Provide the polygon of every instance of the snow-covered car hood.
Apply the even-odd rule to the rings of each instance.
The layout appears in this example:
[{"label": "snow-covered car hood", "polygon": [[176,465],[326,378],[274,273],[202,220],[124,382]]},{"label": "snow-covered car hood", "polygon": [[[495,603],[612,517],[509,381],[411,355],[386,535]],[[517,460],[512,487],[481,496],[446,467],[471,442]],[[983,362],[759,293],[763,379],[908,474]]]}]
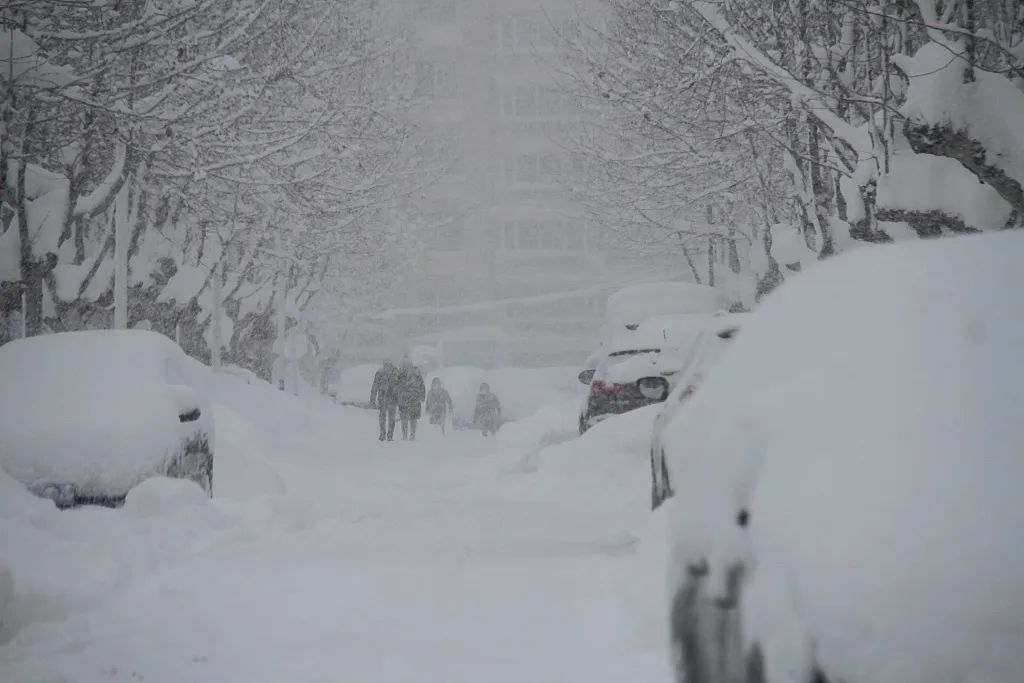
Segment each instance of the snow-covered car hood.
[{"label": "snow-covered car hood", "polygon": [[651,352],[642,351],[621,359],[612,356],[596,373],[595,378],[612,384],[627,384],[632,383],[643,377],[659,376],[670,377],[676,375],[685,368],[688,362],[688,354],[683,350],[666,348]]},{"label": "snow-covered car hood", "polygon": [[142,479],[156,471],[191,438],[209,436],[211,423],[209,407],[189,379],[188,359],[174,343],[158,334],[138,331],[102,332],[65,333],[14,341],[0,348],[0,374],[4,379],[0,391],[0,467],[32,489],[51,484],[72,484],[80,496],[121,496]]}]

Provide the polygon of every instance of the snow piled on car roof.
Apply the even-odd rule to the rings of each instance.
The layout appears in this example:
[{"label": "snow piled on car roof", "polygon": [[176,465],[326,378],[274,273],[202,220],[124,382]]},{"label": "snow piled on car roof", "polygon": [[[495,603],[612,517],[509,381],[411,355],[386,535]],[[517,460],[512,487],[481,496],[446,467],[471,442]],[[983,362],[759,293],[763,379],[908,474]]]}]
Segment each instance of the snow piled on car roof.
[{"label": "snow piled on car roof", "polygon": [[[135,330],[60,333],[14,341],[0,347],[0,457],[0,468],[29,487],[73,483],[80,495],[121,496],[180,448],[184,440],[198,429],[209,430],[207,410],[195,388],[199,383],[198,364],[187,357],[173,341],[157,333]],[[200,406],[203,416],[196,422],[180,423],[179,414]]]},{"label": "snow piled on car roof", "polygon": [[729,308],[728,294],[721,289],[685,282],[655,282],[629,286],[609,295],[606,308],[606,324],[613,329],[625,324],[638,323],[644,319],[663,314],[708,314]]},{"label": "snow piled on car roof", "polygon": [[[1024,297],[1024,233],[1005,233],[858,250],[820,265],[780,287],[745,324],[728,356],[665,432],[676,491],[674,566],[681,575],[686,564],[708,559],[712,586],[724,587],[728,570],[741,562],[749,572],[742,599],[744,637],[762,646],[769,680],[800,680],[813,662],[832,680],[921,683],[973,680],[991,683],[1017,683],[1024,666],[1024,513],[1019,490],[1024,477]],[[743,510],[750,514],[745,528],[736,521]]]}]

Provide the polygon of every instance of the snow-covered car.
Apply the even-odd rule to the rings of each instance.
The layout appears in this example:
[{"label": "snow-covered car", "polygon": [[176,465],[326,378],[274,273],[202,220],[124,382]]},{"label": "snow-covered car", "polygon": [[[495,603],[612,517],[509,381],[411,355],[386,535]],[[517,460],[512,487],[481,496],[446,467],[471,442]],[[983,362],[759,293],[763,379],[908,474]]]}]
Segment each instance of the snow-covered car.
[{"label": "snow-covered car", "polygon": [[152,331],[127,330],[69,332],[22,339],[0,347],[0,468],[40,496],[52,499],[59,508],[90,504],[120,506],[133,486],[154,475],[193,480],[212,496],[213,464],[211,413],[202,393],[202,366],[190,358],[171,340]]},{"label": "snow-covered car", "polygon": [[663,428],[662,438],[676,494],[657,511],[669,525],[672,645],[678,680],[690,683],[802,681],[863,681],[1016,683],[1024,679],[1024,508],[1020,491],[1024,470],[1024,232],[1007,232],[860,248],[819,264],[785,283],[762,303],[687,404]]},{"label": "snow-covered car", "polygon": [[682,370],[689,365],[697,349],[699,339],[713,316],[693,314],[658,315],[631,326],[628,334],[619,335],[598,360],[593,373],[580,373],[580,381],[589,384],[589,391],[579,413],[579,433],[583,433],[597,422],[608,417],[658,402],[657,398],[645,395],[640,391],[637,382],[640,378],[652,376],[664,377],[670,388],[674,387]]},{"label": "snow-covered car", "polygon": [[601,330],[599,345],[586,360],[577,378],[582,384],[589,385],[599,363],[611,352],[618,348],[628,348],[641,323],[646,320],[660,317],[706,315],[718,314],[730,308],[729,297],[722,289],[691,283],[670,281],[647,283],[625,287],[610,294],[606,302],[605,317]]},{"label": "snow-covered car", "polygon": [[637,383],[640,393],[653,400],[663,400],[664,404],[653,422],[650,453],[652,510],[656,508],[673,494],[662,435],[665,425],[671,422],[704,380],[708,372],[719,360],[738,332],[743,320],[750,314],[729,314],[714,317],[706,330],[701,333],[692,361],[679,377],[673,390],[667,378],[657,375],[640,378]]}]

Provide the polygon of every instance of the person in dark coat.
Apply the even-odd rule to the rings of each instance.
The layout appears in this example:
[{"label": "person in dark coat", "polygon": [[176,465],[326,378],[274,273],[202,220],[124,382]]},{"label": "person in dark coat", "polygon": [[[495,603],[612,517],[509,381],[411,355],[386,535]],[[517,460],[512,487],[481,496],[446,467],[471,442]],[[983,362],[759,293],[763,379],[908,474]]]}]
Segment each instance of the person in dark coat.
[{"label": "person in dark coat", "polygon": [[443,387],[439,378],[435,377],[432,381],[431,388],[426,397],[425,408],[431,424],[439,425],[443,436],[445,435],[446,425],[446,419],[449,412],[454,412],[453,404],[450,395]]},{"label": "person in dark coat", "polygon": [[379,410],[380,441],[393,440],[397,412],[399,401],[399,375],[397,367],[389,360],[385,360],[382,367],[375,374],[371,390],[370,404]]},{"label": "person in dark coat", "polygon": [[421,406],[427,393],[421,371],[407,358],[399,371],[398,388],[398,407],[403,439],[415,440],[417,423],[421,415]]},{"label": "person in dark coat", "polygon": [[502,422],[501,405],[496,395],[492,393],[487,383],[482,383],[477,398],[473,421],[474,425],[482,431],[483,437],[496,433]]}]

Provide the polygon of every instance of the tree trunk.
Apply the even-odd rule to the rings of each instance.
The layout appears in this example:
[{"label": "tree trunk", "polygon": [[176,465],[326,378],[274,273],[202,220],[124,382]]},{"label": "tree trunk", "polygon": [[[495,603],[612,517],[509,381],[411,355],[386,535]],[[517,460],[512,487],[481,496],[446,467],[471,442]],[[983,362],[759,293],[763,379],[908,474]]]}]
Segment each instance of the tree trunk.
[{"label": "tree trunk", "polygon": [[696,266],[688,247],[685,242],[685,239],[681,233],[676,233],[681,243],[682,250],[685,258],[693,276],[695,284],[702,284],[702,279]]},{"label": "tree trunk", "polygon": [[768,262],[768,271],[757,281],[755,293],[755,298],[758,302],[766,295],[783,282],[783,277],[777,261],[771,253],[772,241],[771,227],[766,225],[763,237],[763,247],[765,251]]},{"label": "tree trunk", "polygon": [[220,369],[223,343],[223,334],[221,320],[223,311],[222,292],[223,260],[214,266],[211,292],[213,300],[211,319],[212,330],[211,367],[215,369]]},{"label": "tree trunk", "polygon": [[128,325],[128,254],[131,231],[129,224],[129,182],[126,181],[119,190],[115,202],[114,261],[114,319],[113,328],[118,329],[127,329]]},{"label": "tree trunk", "polygon": [[913,150],[921,154],[930,154],[951,158],[957,161],[977,176],[979,180],[989,185],[1017,211],[1018,215],[1024,215],[1024,188],[1019,180],[1008,175],[1004,170],[987,163],[985,146],[969,137],[966,131],[957,131],[945,125],[933,125],[908,119],[904,126],[904,132]]},{"label": "tree trunk", "polygon": [[707,284],[713,288],[715,285],[715,272],[716,246],[714,237],[708,237],[708,275]]},{"label": "tree trunk", "polygon": [[825,258],[831,256],[835,253],[831,222],[831,208],[823,173],[829,172],[821,166],[818,124],[812,117],[808,122],[808,153],[810,157],[809,169],[814,206],[821,235],[821,242],[819,252],[819,258]]}]

